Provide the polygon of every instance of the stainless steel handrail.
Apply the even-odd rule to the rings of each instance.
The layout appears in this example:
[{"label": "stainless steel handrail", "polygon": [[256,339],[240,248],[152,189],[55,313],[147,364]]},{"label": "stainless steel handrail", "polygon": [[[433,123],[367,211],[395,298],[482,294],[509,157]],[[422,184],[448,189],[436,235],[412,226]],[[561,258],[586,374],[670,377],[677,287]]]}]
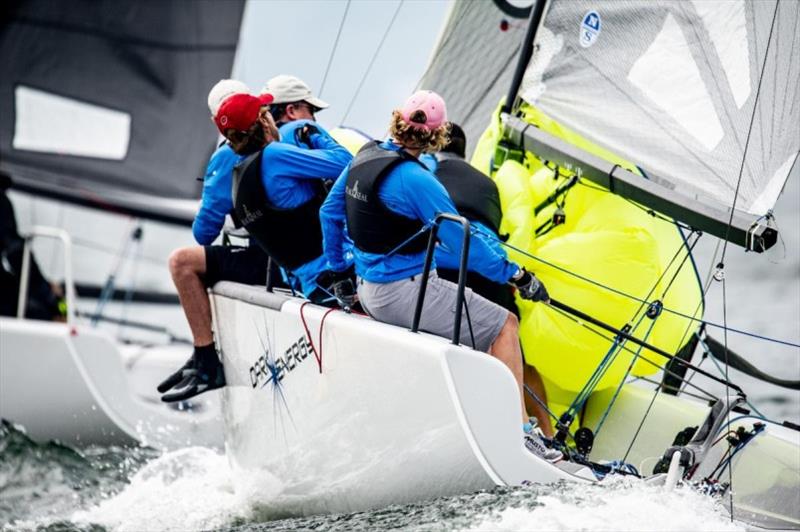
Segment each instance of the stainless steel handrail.
[{"label": "stainless steel handrail", "polygon": [[24,318],[28,297],[28,290],[31,262],[31,246],[33,239],[38,237],[59,239],[62,243],[64,255],[64,277],[66,308],[66,322],[69,326],[75,322],[75,290],[72,272],[72,241],[70,235],[62,229],[44,226],[32,226],[24,238],[23,255],[20,276],[20,284],[17,308],[17,318]]},{"label": "stainless steel handrail", "polygon": [[460,333],[465,290],[470,239],[470,224],[466,218],[446,213],[440,213],[434,220],[430,233],[417,301],[411,329],[412,332],[418,332],[427,284],[432,263],[438,231],[442,221],[452,221],[461,225],[464,233],[460,259],[456,305],[454,321],[454,329],[451,344],[460,345]]}]

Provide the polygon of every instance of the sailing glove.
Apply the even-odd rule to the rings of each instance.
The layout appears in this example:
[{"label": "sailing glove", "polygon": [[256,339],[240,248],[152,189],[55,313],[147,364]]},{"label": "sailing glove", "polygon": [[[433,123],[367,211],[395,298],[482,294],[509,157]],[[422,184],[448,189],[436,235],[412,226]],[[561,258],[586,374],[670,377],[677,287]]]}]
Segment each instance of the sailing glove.
[{"label": "sailing glove", "polygon": [[354,280],[355,274],[353,266],[341,272],[336,272],[328,269],[317,277],[317,285],[329,293],[334,295],[340,305],[346,310],[351,308],[357,302],[357,295]]},{"label": "sailing glove", "polygon": [[314,149],[314,145],[312,141],[312,135],[319,133],[319,129],[315,126],[310,124],[306,124],[303,127],[295,129],[295,135],[297,144],[304,144],[310,149]]},{"label": "sailing glove", "polygon": [[519,273],[510,279],[510,284],[516,287],[520,296],[524,299],[536,302],[543,301],[549,301],[549,295],[545,287],[537,277],[521,267]]}]

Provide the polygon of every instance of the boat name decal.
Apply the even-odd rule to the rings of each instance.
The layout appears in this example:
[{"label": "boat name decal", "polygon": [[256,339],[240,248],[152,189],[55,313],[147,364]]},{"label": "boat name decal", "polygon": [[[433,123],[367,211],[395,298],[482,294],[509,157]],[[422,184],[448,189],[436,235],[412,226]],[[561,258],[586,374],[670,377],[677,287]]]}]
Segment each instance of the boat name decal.
[{"label": "boat name decal", "polygon": [[300,338],[284,351],[283,355],[278,357],[272,357],[268,350],[261,355],[249,369],[250,381],[253,388],[263,387],[272,382],[279,383],[289,373],[296,369],[313,351],[305,336],[301,336]]}]

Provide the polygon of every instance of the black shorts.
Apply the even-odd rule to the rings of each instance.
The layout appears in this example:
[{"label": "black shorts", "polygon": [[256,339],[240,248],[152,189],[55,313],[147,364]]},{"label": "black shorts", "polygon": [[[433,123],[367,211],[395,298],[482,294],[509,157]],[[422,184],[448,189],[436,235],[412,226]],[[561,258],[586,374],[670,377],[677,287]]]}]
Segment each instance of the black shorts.
[{"label": "black shorts", "polygon": [[[469,270],[467,274],[466,286],[470,288],[476,293],[482,296],[492,302],[497,304],[516,315],[519,319],[519,311],[516,304],[513,288],[509,285],[505,284],[496,283],[477,273]],[[438,268],[437,271],[439,276],[454,283],[458,284],[458,271],[448,269]]]},{"label": "black shorts", "polygon": [[[211,287],[221,280],[230,281],[252,285],[265,285],[268,263],[268,256],[257,246],[242,247],[238,246],[221,246],[213,245],[205,247],[206,270],[204,282],[207,287]],[[279,271],[276,277],[273,273],[273,279],[281,280]]]}]

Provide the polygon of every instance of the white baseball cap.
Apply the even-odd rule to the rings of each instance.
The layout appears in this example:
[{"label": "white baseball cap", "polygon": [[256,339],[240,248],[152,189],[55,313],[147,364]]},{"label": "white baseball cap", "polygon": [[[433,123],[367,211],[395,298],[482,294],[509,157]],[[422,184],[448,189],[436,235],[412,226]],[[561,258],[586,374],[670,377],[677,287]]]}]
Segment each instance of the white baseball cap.
[{"label": "white baseball cap", "polygon": [[261,93],[268,93],[272,95],[274,99],[273,103],[278,104],[304,101],[318,109],[326,109],[329,105],[327,102],[315,97],[306,83],[294,76],[282,74],[274,77],[268,80]]},{"label": "white baseball cap", "polygon": [[229,97],[235,94],[242,93],[250,93],[249,87],[241,81],[230,79],[223,79],[216,83],[209,92],[208,97],[208,106],[212,116],[216,117],[219,109],[223,102]]}]

